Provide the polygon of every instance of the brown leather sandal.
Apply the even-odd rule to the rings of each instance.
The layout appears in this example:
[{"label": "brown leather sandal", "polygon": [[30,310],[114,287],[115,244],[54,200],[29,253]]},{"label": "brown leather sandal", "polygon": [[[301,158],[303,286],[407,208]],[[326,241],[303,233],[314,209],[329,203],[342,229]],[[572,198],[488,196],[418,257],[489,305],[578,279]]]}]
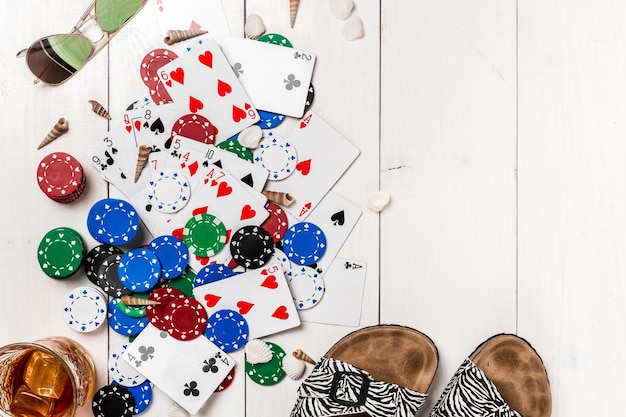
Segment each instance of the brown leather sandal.
[{"label": "brown leather sandal", "polygon": [[324,355],[298,390],[298,399],[290,417],[313,417],[353,415],[379,417],[413,417],[426,400],[428,390],[434,378],[438,365],[438,354],[436,346],[425,334],[413,329],[396,325],[379,325],[358,330],[342,338]]},{"label": "brown leather sandal", "polygon": [[445,389],[429,416],[434,417],[462,416],[469,417],[492,415],[500,417],[550,417],[552,407],[551,392],[547,373],[541,358],[529,343],[520,337],[510,334],[499,334],[482,343],[459,368]]}]

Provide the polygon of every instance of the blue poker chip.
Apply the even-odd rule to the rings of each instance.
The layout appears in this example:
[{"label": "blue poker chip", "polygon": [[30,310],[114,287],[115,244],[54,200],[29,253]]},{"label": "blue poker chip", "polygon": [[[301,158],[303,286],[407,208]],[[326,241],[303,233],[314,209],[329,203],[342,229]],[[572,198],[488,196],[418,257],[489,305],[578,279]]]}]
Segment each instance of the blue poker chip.
[{"label": "blue poker chip", "polygon": [[325,252],[327,243],[325,233],[316,225],[309,222],[300,222],[290,227],[285,234],[282,241],[283,245],[283,249],[288,258],[297,265],[310,265],[316,263],[321,259]]},{"label": "blue poker chip", "polygon": [[139,230],[140,220],[139,215],[131,204],[126,201],[112,198],[106,198],[95,203],[91,208],[87,217],[87,227],[90,234],[95,240],[101,243],[113,245],[120,245],[129,243],[137,234]]},{"label": "blue poker chip", "polygon": [[260,119],[257,124],[263,129],[269,129],[274,128],[278,126],[285,120],[285,116],[267,111],[257,109]]},{"label": "blue poker chip", "polygon": [[128,336],[139,334],[143,329],[147,327],[149,320],[147,317],[134,318],[126,315],[119,309],[114,299],[111,299],[108,304],[108,310],[107,317],[109,326],[116,332],[123,335]]},{"label": "blue poker chip", "polygon": [[236,274],[232,269],[225,265],[221,264],[211,264],[206,266],[199,270],[194,279],[194,287],[196,287],[230,277]]},{"label": "blue poker chip", "polygon": [[121,283],[127,288],[135,292],[144,292],[153,288],[158,281],[161,273],[161,266],[158,258],[152,251],[142,248],[130,249],[126,254],[121,257],[118,267],[118,275]]},{"label": "blue poker chip", "polygon": [[[131,387],[126,387],[130,392],[134,398],[135,402],[134,415],[142,414],[148,407],[152,401],[153,395],[152,383],[148,380],[146,380],[139,385]],[[114,381],[111,385],[121,385]]]},{"label": "blue poker chip", "polygon": [[215,312],[208,318],[205,335],[209,340],[225,352],[233,352],[243,347],[248,340],[249,334],[249,327],[245,318],[239,312],[229,309],[223,309]]},{"label": "blue poker chip", "polygon": [[186,268],[189,262],[188,249],[182,240],[170,235],[165,235],[157,237],[150,242],[148,248],[158,257],[161,267],[161,278],[168,280],[176,278],[182,275]]}]

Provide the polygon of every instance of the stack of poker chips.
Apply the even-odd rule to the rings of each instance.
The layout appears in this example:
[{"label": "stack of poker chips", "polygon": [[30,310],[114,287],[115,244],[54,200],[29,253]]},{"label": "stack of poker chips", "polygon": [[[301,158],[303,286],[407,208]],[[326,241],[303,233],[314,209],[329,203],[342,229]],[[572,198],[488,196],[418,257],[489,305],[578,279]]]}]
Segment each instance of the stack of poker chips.
[{"label": "stack of poker chips", "polygon": [[85,252],[85,245],[83,240],[78,232],[68,227],[58,227],[47,232],[41,240],[38,247],[37,255],[39,264],[43,272],[50,277],[57,279],[64,279],[74,274],[81,266]]},{"label": "stack of poker chips", "polygon": [[86,183],[86,178],[83,172],[83,168],[78,160],[69,154],[61,152],[55,152],[44,157],[39,164],[37,170],[37,176],[38,184],[40,188],[48,198],[60,203],[69,203],[80,197],[85,189]]}]

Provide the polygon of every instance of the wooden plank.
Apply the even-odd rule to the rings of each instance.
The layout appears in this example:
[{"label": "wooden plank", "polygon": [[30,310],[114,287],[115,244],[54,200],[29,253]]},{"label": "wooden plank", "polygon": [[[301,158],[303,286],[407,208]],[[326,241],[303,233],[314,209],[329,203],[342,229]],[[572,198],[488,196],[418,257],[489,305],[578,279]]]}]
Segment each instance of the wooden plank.
[{"label": "wooden plank", "polygon": [[392,195],[391,205],[381,214],[381,322],[404,324],[425,332],[438,346],[440,357],[439,370],[430,394],[433,403],[458,366],[480,342],[498,332],[514,332],[516,323],[516,118],[515,2],[486,1],[382,1],[381,61],[381,189]]}]

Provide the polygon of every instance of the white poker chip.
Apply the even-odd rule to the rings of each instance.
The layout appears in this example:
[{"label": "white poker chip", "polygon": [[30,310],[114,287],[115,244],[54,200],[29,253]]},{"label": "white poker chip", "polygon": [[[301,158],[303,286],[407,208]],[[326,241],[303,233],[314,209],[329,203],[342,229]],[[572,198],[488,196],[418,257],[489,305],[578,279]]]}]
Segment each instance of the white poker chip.
[{"label": "white poker chip", "polygon": [[298,310],[302,310],[311,308],[318,304],[324,294],[325,286],[323,279],[313,268],[306,266],[302,266],[291,269],[285,274],[288,281],[288,285],[292,295],[295,305]]},{"label": "white poker chip", "polygon": [[77,287],[70,292],[65,300],[63,311],[64,318],[67,324],[73,329],[79,332],[91,332],[97,329],[106,321],[107,313],[107,300],[105,294],[100,290],[90,287]]},{"label": "white poker chip", "polygon": [[253,153],[253,163],[268,170],[270,180],[281,180],[291,175],[294,170],[297,163],[297,155],[295,147],[289,142],[280,136],[272,132],[268,132],[267,137],[262,140],[259,146]]},{"label": "white poker chip", "polygon": [[282,272],[286,273],[292,269],[292,264],[291,262],[285,253],[280,249],[276,247],[274,249],[273,257],[277,260],[278,260],[281,266]]},{"label": "white poker chip", "polygon": [[182,173],[174,170],[158,171],[154,174],[148,184],[149,189],[148,194],[149,203],[158,210],[164,213],[174,213],[179,211],[187,204],[191,192],[188,180]]},{"label": "white poker chip", "polygon": [[[109,357],[108,366],[110,380],[118,383],[121,385],[128,387],[134,387],[140,385],[146,381],[146,377],[141,374],[126,361],[123,356],[128,345],[126,344],[122,344],[115,347],[111,347],[111,352]],[[150,354],[149,349],[151,347],[145,347],[146,355]],[[137,358],[139,361],[141,358]]]}]

